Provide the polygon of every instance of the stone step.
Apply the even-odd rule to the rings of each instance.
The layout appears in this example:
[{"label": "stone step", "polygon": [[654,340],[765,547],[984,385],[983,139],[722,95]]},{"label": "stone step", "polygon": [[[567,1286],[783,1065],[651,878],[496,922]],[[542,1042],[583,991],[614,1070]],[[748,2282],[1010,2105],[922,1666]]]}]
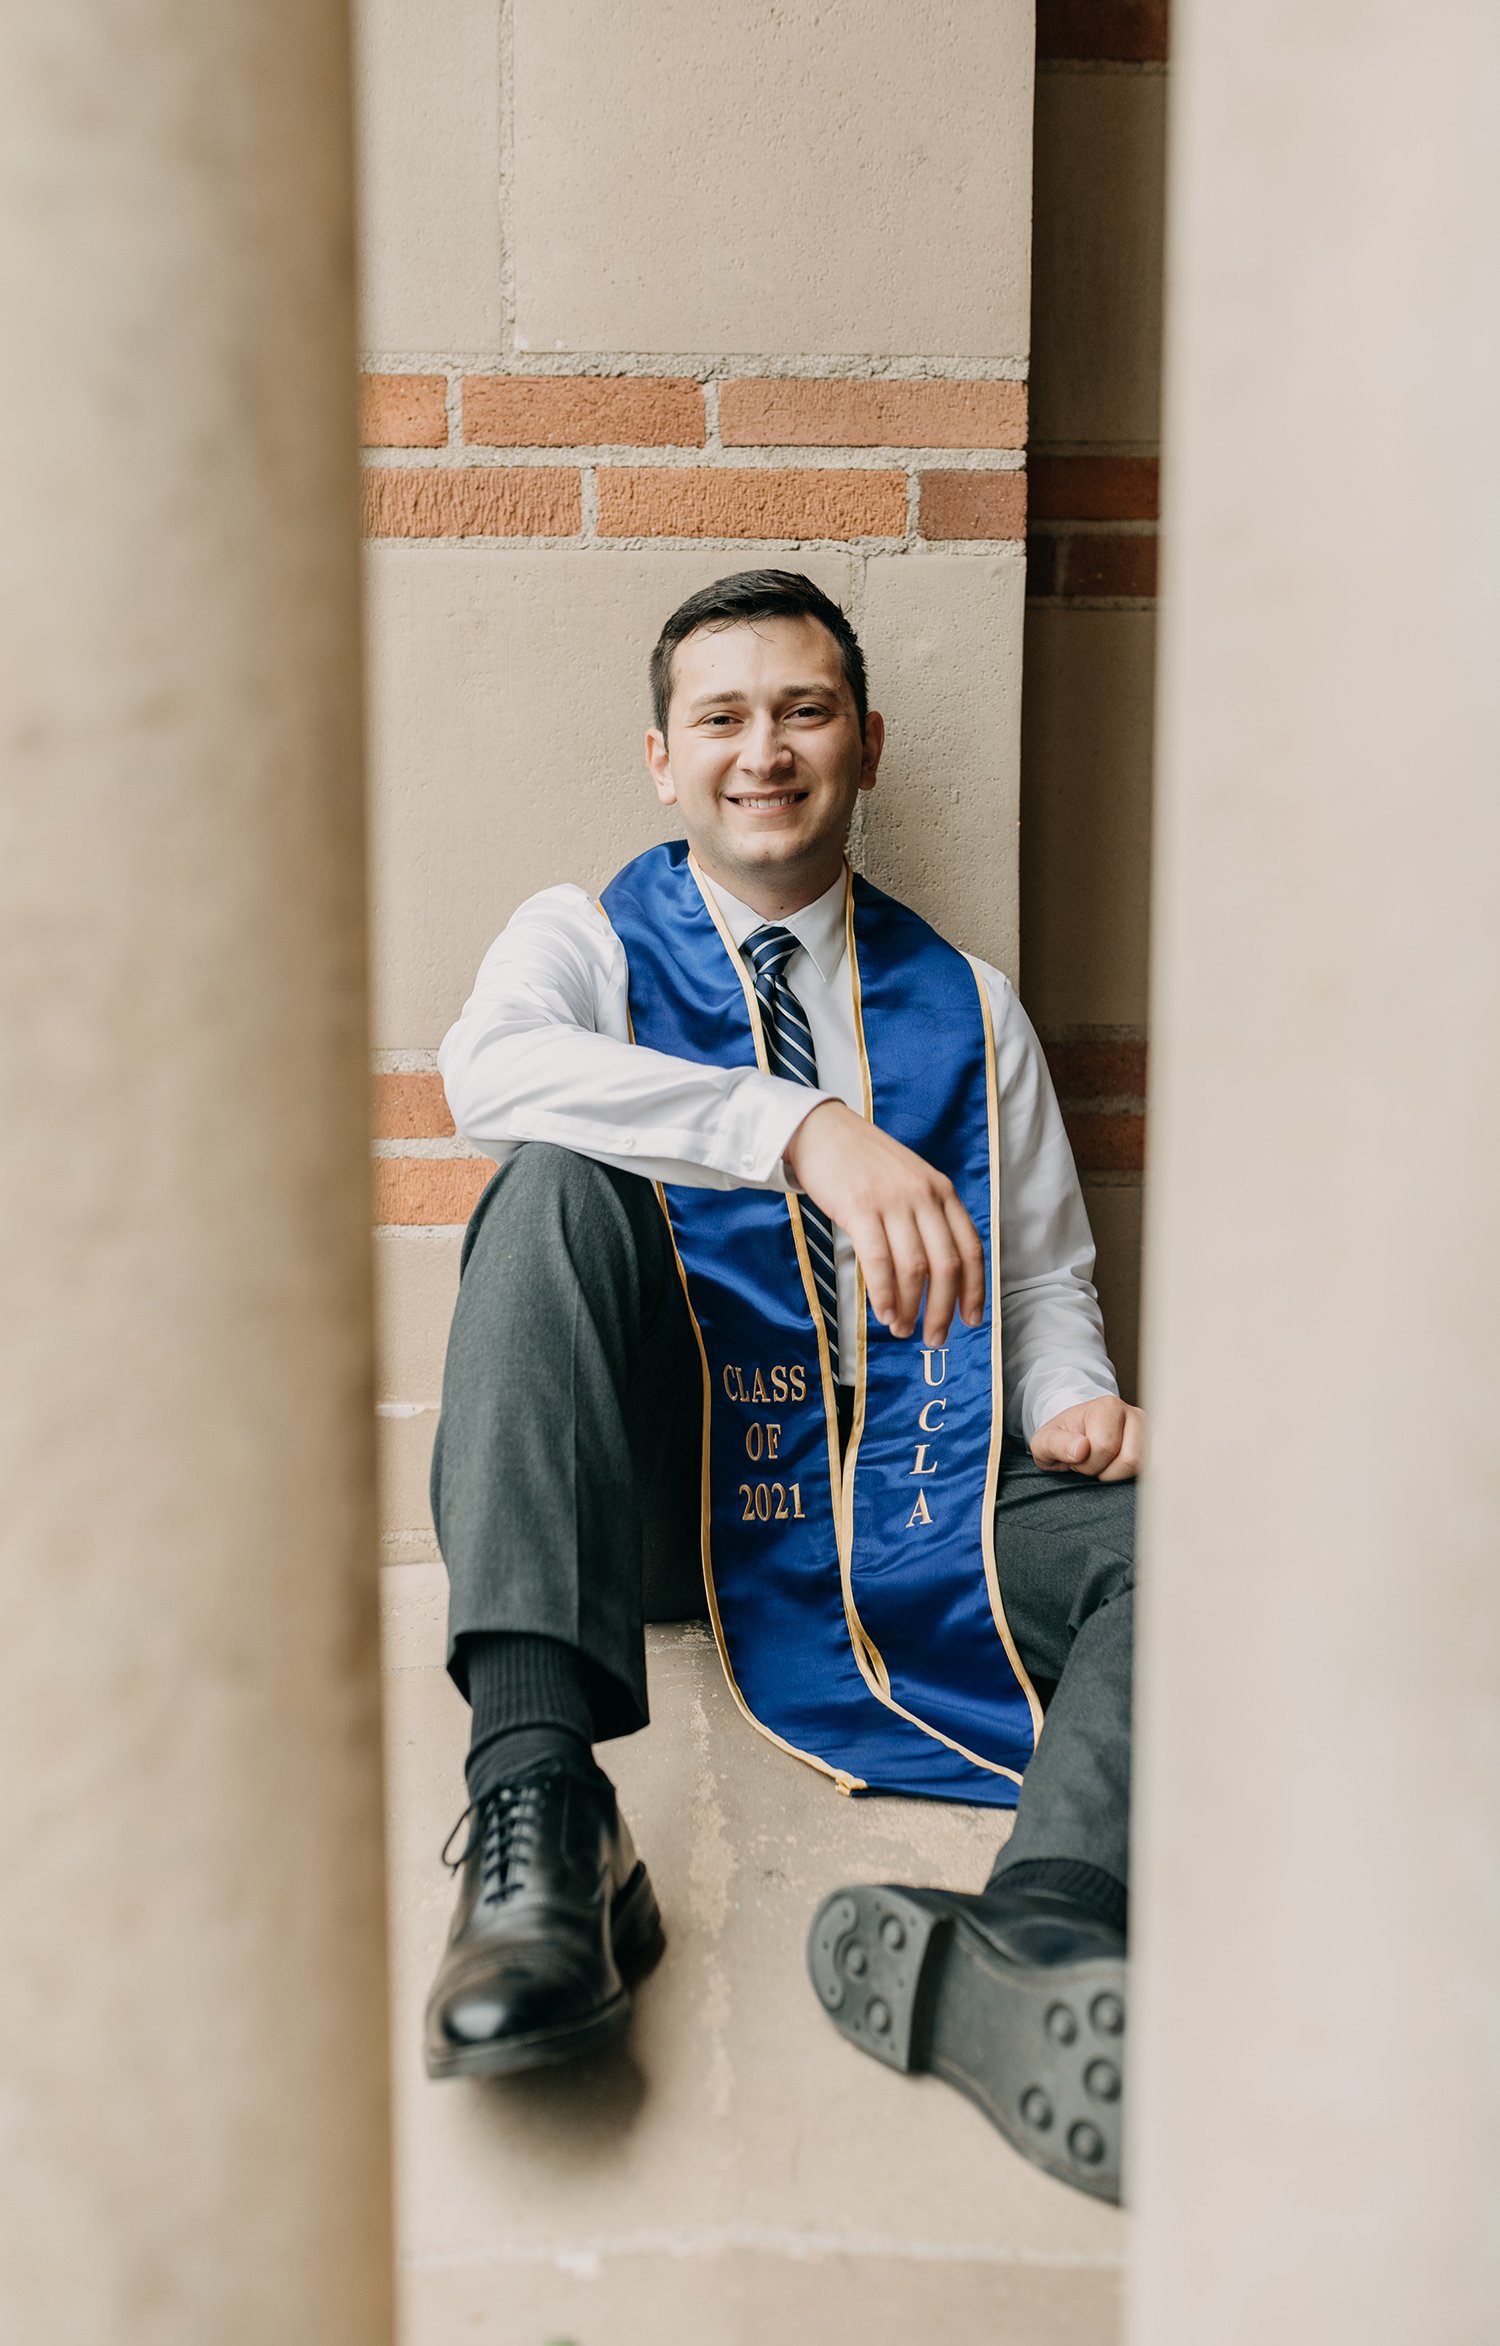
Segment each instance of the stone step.
[{"label": "stone step", "polygon": [[665,1958],[640,1990],[630,2037],[594,2061],[499,2083],[428,2082],[420,2067],[419,2019],[453,1895],[437,1854],[460,1807],[467,1712],[442,1670],[445,1579],[440,1566],[404,1564],[384,1573],[401,2346],[763,2346],[910,2346],[1112,2346],[1118,2334],[1123,2219],[1019,2160],[964,2099],[930,2078],[903,2078],[850,2050],[815,2004],[802,1955],[809,1917],[823,1893],[846,1879],[911,1879],[979,1887],[1008,1818],[929,1802],[845,1798],[816,1773],[777,1753],[736,1713],[706,1627],[650,1632],[651,1728],[603,1751],[660,1897],[669,1940]]}]

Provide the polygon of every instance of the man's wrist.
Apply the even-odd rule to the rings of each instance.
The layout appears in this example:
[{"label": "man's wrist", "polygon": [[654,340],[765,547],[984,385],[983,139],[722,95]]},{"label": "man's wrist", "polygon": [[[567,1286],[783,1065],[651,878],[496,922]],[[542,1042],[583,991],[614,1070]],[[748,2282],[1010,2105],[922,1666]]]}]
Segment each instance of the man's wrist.
[{"label": "man's wrist", "polygon": [[797,1121],[784,1146],[782,1162],[790,1185],[799,1190],[802,1186],[795,1159],[795,1154],[808,1125],[821,1108],[838,1104],[833,1095],[823,1094],[812,1098],[806,1111]]}]

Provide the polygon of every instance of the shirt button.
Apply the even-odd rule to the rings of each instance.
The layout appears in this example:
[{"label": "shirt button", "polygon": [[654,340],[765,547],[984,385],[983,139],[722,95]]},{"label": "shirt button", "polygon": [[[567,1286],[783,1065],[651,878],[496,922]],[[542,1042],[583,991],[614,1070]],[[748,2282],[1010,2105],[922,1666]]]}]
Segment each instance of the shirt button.
[{"label": "shirt button", "polygon": [[754,1155],[747,1153],[741,1158],[742,1169],[749,1171],[753,1169],[756,1161]]},{"label": "shirt button", "polygon": [[630,1136],[623,1136],[621,1142],[621,1148],[624,1153],[633,1153],[637,1145],[635,1138]]}]

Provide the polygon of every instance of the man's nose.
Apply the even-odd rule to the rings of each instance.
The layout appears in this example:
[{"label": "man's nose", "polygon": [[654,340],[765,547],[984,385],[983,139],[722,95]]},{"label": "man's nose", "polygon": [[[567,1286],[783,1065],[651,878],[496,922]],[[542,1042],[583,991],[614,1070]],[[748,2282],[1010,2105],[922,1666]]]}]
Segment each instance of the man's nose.
[{"label": "man's nose", "polygon": [[768,777],[791,762],[790,744],[774,719],[766,718],[752,723],[742,738],[739,761],[742,771],[754,778]]}]

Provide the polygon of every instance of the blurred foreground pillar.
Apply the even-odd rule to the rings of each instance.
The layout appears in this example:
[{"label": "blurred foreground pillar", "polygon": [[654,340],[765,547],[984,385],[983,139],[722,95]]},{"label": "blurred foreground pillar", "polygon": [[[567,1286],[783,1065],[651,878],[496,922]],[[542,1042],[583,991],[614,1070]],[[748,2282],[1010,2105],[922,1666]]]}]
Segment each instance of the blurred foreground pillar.
[{"label": "blurred foreground pillar", "polygon": [[339,0],[59,0],[10,13],[0,43],[0,466],[0,685],[6,758],[0,864],[0,2335],[56,2346],[380,2346],[390,2323],[384,1984],[369,1466],[366,1133],[345,12]]},{"label": "blurred foreground pillar", "polygon": [[1500,2030],[1500,1085],[1500,478],[1490,457],[1500,342],[1494,266],[1500,206],[1500,17],[1491,0],[1441,0],[1423,12],[1322,0],[1190,0],[1175,14],[1167,537],[1147,1369],[1160,1437],[1146,1531],[1134,2198],[1139,2214],[1134,2346],[1487,2346],[1500,2332]]}]

